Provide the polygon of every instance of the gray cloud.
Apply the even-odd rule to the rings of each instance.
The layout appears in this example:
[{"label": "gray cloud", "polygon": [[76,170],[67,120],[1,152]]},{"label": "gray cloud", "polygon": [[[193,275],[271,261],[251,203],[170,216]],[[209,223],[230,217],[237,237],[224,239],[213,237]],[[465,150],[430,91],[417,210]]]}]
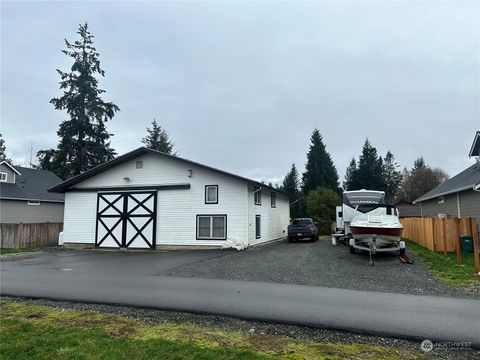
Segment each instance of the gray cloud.
[{"label": "gray cloud", "polygon": [[109,125],[114,147],[120,154],[138,146],[147,126],[154,117],[168,130],[182,156],[243,175],[260,179],[282,179],[293,161],[303,170],[310,135],[314,127],[319,128],[342,178],[350,159],[359,155],[366,136],[381,153],[391,150],[401,165],[411,167],[415,158],[423,154],[428,163],[444,168],[453,176],[471,163],[467,155],[475,130],[480,129],[480,33],[479,4],[474,2],[370,2],[252,3],[77,2],[2,2],[1,28],[1,123],[10,156],[21,160],[32,143],[37,148],[55,147],[58,124],[67,114],[54,110],[48,100],[60,94],[55,68],[67,69],[70,62],[60,51],[63,47],[63,38],[74,39],[78,23],[88,20],[107,76],[101,81],[106,97],[120,106],[121,111]]}]

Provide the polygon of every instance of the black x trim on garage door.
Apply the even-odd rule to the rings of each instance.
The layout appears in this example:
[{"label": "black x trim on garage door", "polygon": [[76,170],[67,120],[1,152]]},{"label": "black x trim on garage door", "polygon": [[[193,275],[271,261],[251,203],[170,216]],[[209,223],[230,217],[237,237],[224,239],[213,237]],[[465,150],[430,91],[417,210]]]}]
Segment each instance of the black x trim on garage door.
[{"label": "black x trim on garage door", "polygon": [[156,215],[157,191],[139,191],[137,192],[112,192],[98,193],[97,198],[96,247],[102,247],[145,248],[155,248],[156,226]]}]

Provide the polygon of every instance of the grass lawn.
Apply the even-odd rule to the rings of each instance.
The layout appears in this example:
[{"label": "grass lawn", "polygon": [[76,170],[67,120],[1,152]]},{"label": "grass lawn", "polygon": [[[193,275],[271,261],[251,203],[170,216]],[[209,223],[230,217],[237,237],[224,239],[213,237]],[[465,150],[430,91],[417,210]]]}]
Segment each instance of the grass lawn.
[{"label": "grass lawn", "polygon": [[374,344],[330,343],[306,340],[297,340],[284,336],[232,331],[189,323],[178,323],[170,322],[152,323],[116,315],[58,309],[51,307],[28,304],[11,300],[1,299],[0,304],[0,356],[1,360],[12,359],[184,359],[373,359],[427,359],[426,355],[417,348],[399,345],[387,347]]},{"label": "grass lawn", "polygon": [[421,257],[423,261],[431,271],[434,276],[441,281],[451,286],[463,287],[467,287],[475,285],[480,285],[480,276],[475,275],[473,254],[467,253],[462,253],[462,265],[456,265],[456,254],[453,252],[448,253],[448,258],[444,257],[443,253],[437,252],[433,252],[409,240],[405,239],[407,244],[407,248],[415,254]]},{"label": "grass lawn", "polygon": [[38,251],[38,248],[23,248],[19,249],[13,248],[0,248],[0,255],[3,255],[16,253],[27,252],[31,252]]}]

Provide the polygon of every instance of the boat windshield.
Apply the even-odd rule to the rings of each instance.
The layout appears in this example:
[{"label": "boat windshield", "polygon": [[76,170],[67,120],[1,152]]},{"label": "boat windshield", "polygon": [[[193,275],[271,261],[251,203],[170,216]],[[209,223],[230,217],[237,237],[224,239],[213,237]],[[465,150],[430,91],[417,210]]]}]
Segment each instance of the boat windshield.
[{"label": "boat windshield", "polygon": [[382,223],[397,223],[399,222],[397,217],[393,215],[378,215],[362,214],[358,214],[353,217],[352,222],[361,222]]}]

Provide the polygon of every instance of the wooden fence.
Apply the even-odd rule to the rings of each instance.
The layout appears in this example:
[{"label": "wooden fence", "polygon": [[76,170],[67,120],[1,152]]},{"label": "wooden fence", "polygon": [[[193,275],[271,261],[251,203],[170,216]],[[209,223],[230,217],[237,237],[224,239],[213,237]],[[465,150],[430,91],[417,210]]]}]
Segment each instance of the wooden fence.
[{"label": "wooden fence", "polygon": [[0,248],[23,248],[36,247],[57,246],[59,234],[63,229],[63,223],[37,223],[33,224],[0,224]]},{"label": "wooden fence", "polygon": [[457,248],[457,243],[461,235],[470,236],[474,236],[472,229],[478,229],[474,218],[470,218],[401,218],[401,222],[404,227],[402,237],[409,239],[424,247],[436,252],[455,252]]}]

